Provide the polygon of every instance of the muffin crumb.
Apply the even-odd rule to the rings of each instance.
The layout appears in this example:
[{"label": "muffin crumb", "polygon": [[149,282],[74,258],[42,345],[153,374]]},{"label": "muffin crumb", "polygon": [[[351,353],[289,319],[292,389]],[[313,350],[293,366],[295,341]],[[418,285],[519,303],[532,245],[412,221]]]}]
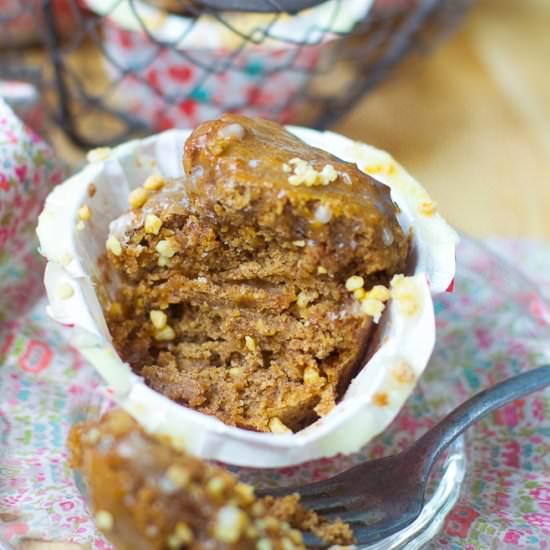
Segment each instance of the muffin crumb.
[{"label": "muffin crumb", "polygon": [[120,241],[115,237],[111,235],[110,235],[107,240],[106,242],[106,246],[109,251],[114,255],[119,257],[122,253],[122,247]]},{"label": "muffin crumb", "polygon": [[278,434],[287,433],[292,433],[292,432],[278,417],[274,417],[270,419],[269,424],[269,428],[272,433],[280,433]]},{"label": "muffin crumb", "polygon": [[176,251],[172,244],[169,240],[162,240],[157,243],[156,248],[155,248],[161,257],[167,258],[171,258],[175,255]]},{"label": "muffin crumb", "polygon": [[88,162],[91,163],[101,162],[107,160],[111,153],[111,148],[107,147],[99,147],[101,148],[96,148],[89,151],[86,156]]},{"label": "muffin crumb", "polygon": [[78,211],[78,216],[81,221],[89,221],[91,218],[91,211],[90,207],[86,204],[83,204]]},{"label": "muffin crumb", "polygon": [[145,220],[144,229],[145,227],[145,232],[150,234],[157,235],[162,227],[162,222],[160,218],[154,214],[147,214]]},{"label": "muffin crumb", "polygon": [[56,292],[57,297],[62,300],[66,300],[71,298],[74,294],[74,290],[71,284],[67,282],[61,282],[58,286]]},{"label": "muffin crumb", "polygon": [[128,200],[130,205],[133,209],[137,209],[143,206],[147,200],[148,194],[147,190],[142,187],[138,187],[130,192]]},{"label": "muffin crumb", "polygon": [[161,330],[165,328],[167,324],[167,315],[163,311],[157,310],[152,310],[149,315],[151,321],[156,330]]},{"label": "muffin crumb", "polygon": [[112,529],[114,524],[114,520],[112,514],[105,510],[98,510],[95,516],[96,524],[99,529],[103,531],[108,531]]},{"label": "muffin crumb", "polygon": [[161,329],[156,331],[154,335],[156,341],[171,341],[175,339],[176,335],[175,331],[174,330],[171,326],[167,325]]},{"label": "muffin crumb", "polygon": [[419,205],[419,210],[422,215],[429,217],[433,216],[437,211],[437,206],[435,202],[427,200],[428,201],[422,201]]},{"label": "muffin crumb", "polygon": [[165,184],[165,180],[160,174],[156,173],[149,176],[145,181],[143,185],[143,189],[150,191],[157,191],[161,189]]}]

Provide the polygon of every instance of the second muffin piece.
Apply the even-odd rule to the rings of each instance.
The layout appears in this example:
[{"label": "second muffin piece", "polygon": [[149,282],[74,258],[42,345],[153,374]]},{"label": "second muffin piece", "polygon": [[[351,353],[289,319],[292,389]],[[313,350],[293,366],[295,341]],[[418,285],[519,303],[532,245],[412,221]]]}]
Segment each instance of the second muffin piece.
[{"label": "second muffin piece", "polygon": [[172,399],[234,425],[255,430],[279,432],[299,430],[331,410],[348,385],[364,357],[374,319],[378,320],[391,276],[404,271],[409,243],[398,222],[388,188],[349,164],[321,150],[310,147],[275,123],[227,114],[221,119],[198,126],[186,143],[184,159],[185,177],[169,183],[155,177],[131,195],[132,210],[111,224],[107,259],[120,280],[118,300],[108,311],[108,322],[117,350],[153,388]]}]

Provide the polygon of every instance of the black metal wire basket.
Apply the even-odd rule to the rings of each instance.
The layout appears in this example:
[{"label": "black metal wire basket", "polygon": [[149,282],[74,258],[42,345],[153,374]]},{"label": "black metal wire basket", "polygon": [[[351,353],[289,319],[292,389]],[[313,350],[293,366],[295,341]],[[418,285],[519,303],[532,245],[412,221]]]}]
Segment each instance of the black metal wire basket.
[{"label": "black metal wire basket", "polygon": [[287,123],[298,123],[320,128],[328,127],[385,78],[392,69],[410,53],[428,51],[458,23],[473,0],[249,0],[23,0],[0,0],[0,79],[30,82],[40,89],[50,117],[76,145],[87,147],[124,141],[130,137],[174,127],[189,127],[228,111],[267,117]]}]

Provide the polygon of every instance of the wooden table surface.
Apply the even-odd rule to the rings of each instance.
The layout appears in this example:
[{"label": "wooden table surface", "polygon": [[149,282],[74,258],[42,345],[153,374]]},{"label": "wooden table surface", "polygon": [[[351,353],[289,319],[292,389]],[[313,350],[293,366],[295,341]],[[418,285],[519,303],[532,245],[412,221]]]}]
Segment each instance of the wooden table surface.
[{"label": "wooden table surface", "polygon": [[336,129],[342,133],[388,150],[426,186],[448,220],[459,228],[476,236],[550,237],[550,0],[481,0],[472,10],[462,29],[430,57],[392,79],[366,98]]},{"label": "wooden table surface", "polygon": [[[476,236],[508,236],[550,238],[550,2],[546,0],[481,0],[468,17],[462,29],[430,57],[422,60],[375,91],[336,127],[337,131],[388,150],[428,188],[445,216],[459,228]],[[78,545],[27,541],[23,546],[23,550],[78,550]]]}]

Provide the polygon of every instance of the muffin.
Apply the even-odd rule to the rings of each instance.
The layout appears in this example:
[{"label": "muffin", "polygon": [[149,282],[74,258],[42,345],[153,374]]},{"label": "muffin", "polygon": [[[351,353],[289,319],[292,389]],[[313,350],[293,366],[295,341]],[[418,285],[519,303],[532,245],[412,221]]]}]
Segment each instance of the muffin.
[{"label": "muffin", "polygon": [[147,434],[126,412],[114,409],[97,422],[91,422],[74,427],[69,437],[72,465],[80,470],[88,488],[91,505],[97,525],[118,550],[154,550],[179,548],[221,550],[299,550],[304,548],[301,531],[311,531],[328,544],[348,544],[354,542],[350,527],[339,520],[331,524],[300,505],[298,494],[276,499],[272,497],[256,498],[253,487],[238,481],[235,476],[219,467],[208,464],[172,447],[169,442]]},{"label": "muffin", "polygon": [[[51,192],[39,220],[40,251],[48,260],[45,276],[49,314],[60,323],[71,326],[72,343],[105,379],[111,396],[150,433],[169,438],[195,456],[234,465],[274,468],[358,450],[391,423],[411,393],[428,362],[436,338],[432,296],[453,286],[457,235],[444,221],[425,189],[386,152],[333,133],[289,126],[290,135],[271,123],[253,125],[230,117],[196,131],[174,130],[89,153],[87,166]],[[209,321],[207,308],[201,308],[203,298],[221,307],[219,319],[192,326],[188,310],[195,311],[202,323]],[[288,359],[299,356],[294,377],[265,353],[264,348]],[[261,407],[262,393],[276,397],[257,413],[236,400],[246,389],[254,407]],[[304,407],[295,414],[271,384],[280,384]],[[336,217],[359,216],[357,228],[335,223]],[[273,329],[264,324],[274,316],[284,320],[289,324]],[[362,205],[372,203],[388,207],[372,208],[372,216],[361,217]],[[368,235],[357,254],[358,241],[347,237],[351,233]],[[244,187],[246,196],[258,202],[248,206],[237,192]],[[155,201],[168,200],[166,209],[153,210]],[[294,348],[282,344],[282,332],[299,326],[284,337]],[[349,331],[358,335],[353,350],[349,344]],[[239,248],[241,258],[231,263],[231,251]],[[361,261],[370,250],[373,268]],[[309,208],[319,200],[332,208]],[[342,315],[328,312],[338,302]],[[229,126],[222,141],[214,134]],[[215,177],[228,176],[227,189]],[[169,288],[172,273],[181,283]],[[259,177],[235,180],[254,171]],[[261,157],[268,161],[265,168],[255,164]],[[214,263],[218,253],[229,264]],[[269,226],[270,216],[283,222]],[[210,245],[217,253],[208,261]],[[223,292],[224,300],[217,300],[214,292]],[[162,295],[172,290],[167,305]],[[255,388],[246,378],[253,372]],[[191,406],[189,397],[197,398],[199,404]],[[195,257],[190,260],[172,247]],[[333,325],[323,322],[325,312]],[[342,360],[336,363],[333,358],[339,352]],[[325,247],[317,245],[317,232]],[[181,387],[172,383],[181,376]],[[201,271],[189,271],[195,263]],[[326,414],[323,403],[333,408]],[[358,178],[348,186],[347,178]]]},{"label": "muffin", "polygon": [[216,417],[227,424],[258,431],[299,431],[332,410],[364,359],[374,327],[389,296],[390,281],[405,269],[410,241],[397,220],[397,211],[388,188],[349,163],[308,145],[276,123],[229,114],[199,126],[185,142],[184,177],[168,181],[156,175],[130,194],[131,209],[111,223],[104,271],[119,283],[116,301],[105,306],[107,321],[118,353],[149,386],[178,403]]}]

